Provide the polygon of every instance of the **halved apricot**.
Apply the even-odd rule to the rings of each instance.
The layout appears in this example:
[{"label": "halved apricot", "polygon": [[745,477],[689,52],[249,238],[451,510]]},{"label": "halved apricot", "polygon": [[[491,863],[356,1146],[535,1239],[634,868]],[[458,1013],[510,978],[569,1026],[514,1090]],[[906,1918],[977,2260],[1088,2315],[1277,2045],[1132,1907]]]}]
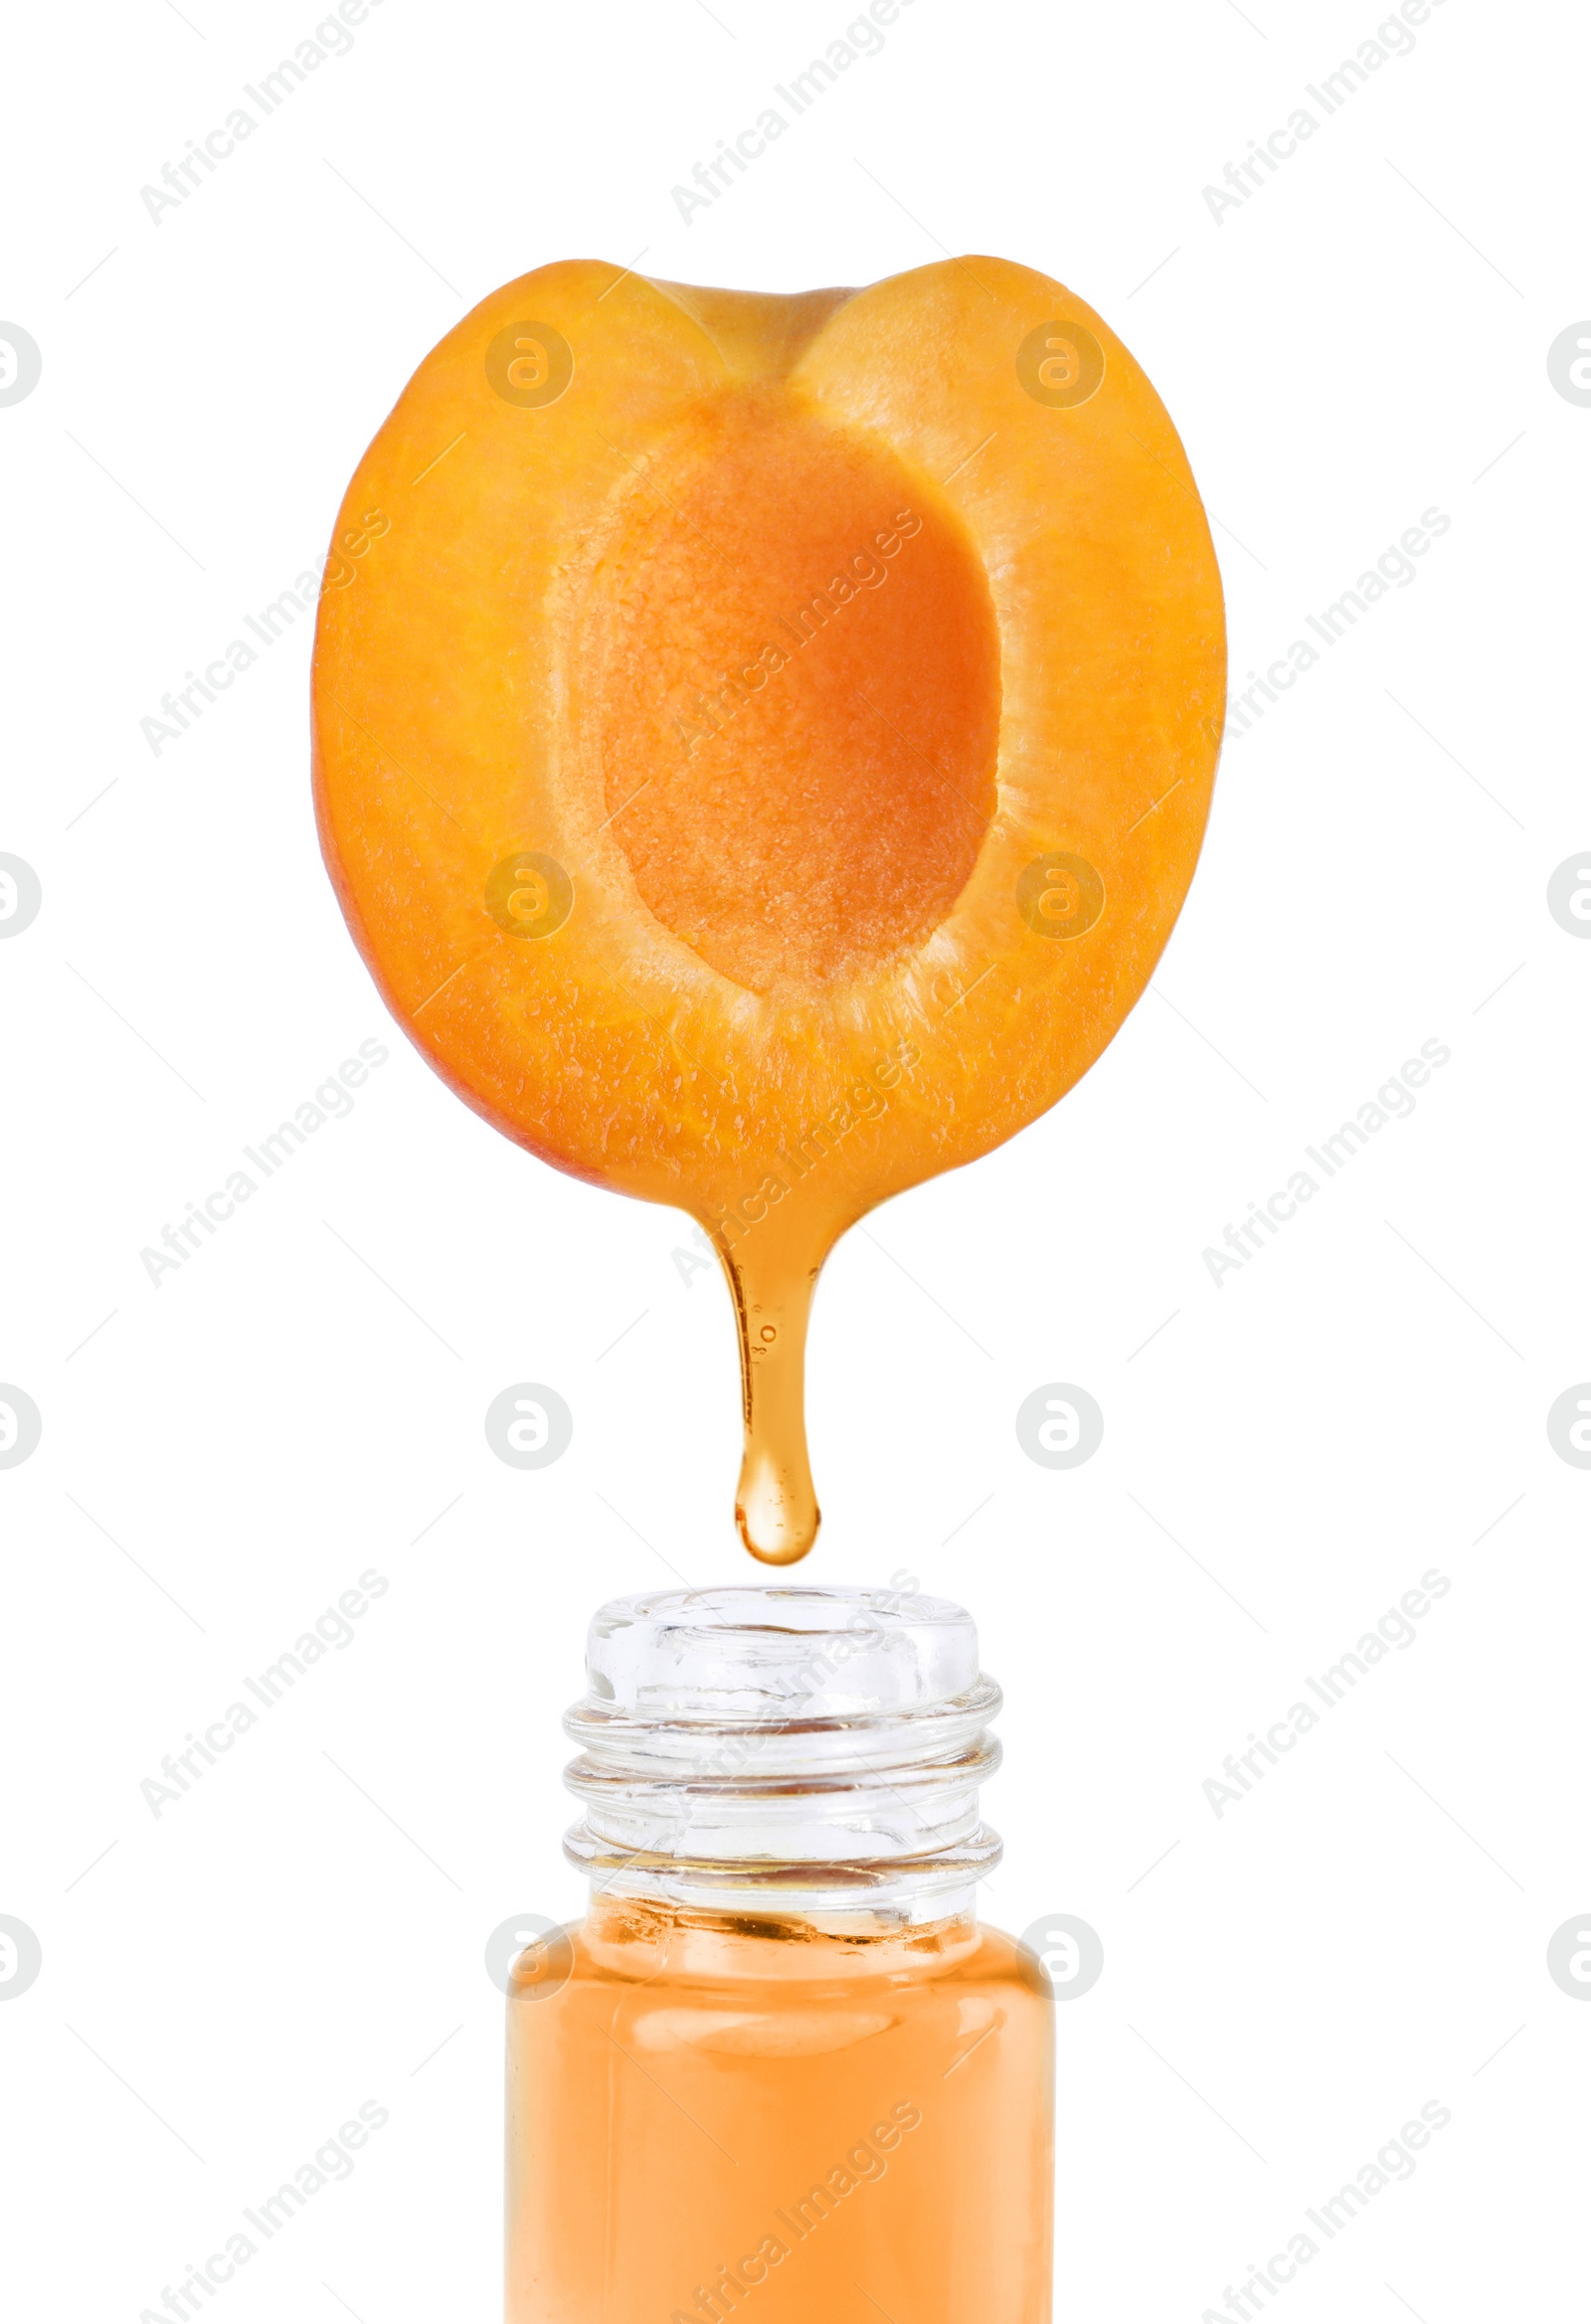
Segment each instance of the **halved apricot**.
[{"label": "halved apricot", "polygon": [[970,258],[845,290],[784,298],[682,287],[585,261],[542,268],[487,298],[426,358],[358,468],[338,519],[336,581],[322,596],[313,674],[316,797],[325,856],[352,929],[396,1017],[454,1088],[509,1136],[564,1169],[694,1213],[720,1250],[739,1317],[747,1439],[737,1513],[746,1544],[770,1562],[801,1556],[817,1531],[801,1409],[811,1285],[835,1237],[883,1197],[989,1150],[1055,1102],[1098,1056],[1146,985],[1191,878],[1207,813],[1225,694],[1221,592],[1206,520],[1179,442],[1149,380],[1098,315],[1058,283],[1010,263]]}]

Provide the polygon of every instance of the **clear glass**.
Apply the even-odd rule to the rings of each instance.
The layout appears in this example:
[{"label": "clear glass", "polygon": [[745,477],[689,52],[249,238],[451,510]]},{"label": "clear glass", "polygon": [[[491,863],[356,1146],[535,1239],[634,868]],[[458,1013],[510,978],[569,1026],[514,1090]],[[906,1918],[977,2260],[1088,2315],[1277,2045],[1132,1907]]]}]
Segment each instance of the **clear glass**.
[{"label": "clear glass", "polygon": [[1009,1938],[976,1923],[974,1882],[998,1858],[998,1841],[977,1821],[976,1784],[999,1757],[985,1726],[999,1694],[978,1672],[972,1620],[945,1602],[860,1591],[757,1589],[659,1593],[606,1607],[592,1626],[589,1696],[568,1720],[584,1751],[568,1778],[587,1811],[568,1848],[593,1878],[592,1908],[578,1930],[523,1953],[511,1977],[508,2019],[508,2324],[720,2324],[748,2303],[771,2324],[829,2324],[881,2314],[888,2324],[1046,2324],[1050,2314],[1053,2078],[1051,1990],[1039,1966]]}]

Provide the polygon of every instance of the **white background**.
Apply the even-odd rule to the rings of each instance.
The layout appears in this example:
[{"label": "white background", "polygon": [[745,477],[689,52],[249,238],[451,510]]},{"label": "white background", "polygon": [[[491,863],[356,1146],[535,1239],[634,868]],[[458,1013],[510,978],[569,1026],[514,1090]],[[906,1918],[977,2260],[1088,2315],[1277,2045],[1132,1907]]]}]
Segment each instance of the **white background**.
[{"label": "white background", "polygon": [[[670,191],[845,28],[844,5],[658,0],[572,10],[392,0],[177,208],[151,221],[138,193],[314,28],[311,5],[126,0],[25,14],[12,29],[2,314],[41,344],[42,384],[0,415],[9,691],[0,845],[38,870],[44,909],[0,954],[8,1105],[1,1369],[43,1412],[40,1449],[0,1476],[5,1829],[0,1907],[38,1932],[43,1974],[0,2009],[6,2312],[134,2322],[367,2099],[391,2122],[211,2304],[229,2320],[489,2318],[498,2306],[501,2007],[480,1952],[509,1913],[575,1914],[559,1725],[598,1602],[669,1579],[752,1578],[730,1523],[739,1414],[729,1303],[677,1216],[589,1189],[527,1160],[453,1099],[387,1021],[333,905],[309,816],[304,623],[157,759],[138,725],[323,550],[347,474],[425,350],[500,280],[564,255],[758,289],[867,281],[951,252],[995,252],[1059,275],[1109,316],[1164,394],[1216,522],[1238,675],[1271,661],[1429,506],[1452,518],[1428,556],[1224,760],[1203,865],[1152,989],[1084,1086],[1003,1152],[889,1205],[829,1263],[810,1349],[812,1452],[827,1522],[805,1577],[883,1580],[897,1567],[972,1607],[1008,1702],[988,1812],[1008,1842],[986,1911],[1012,1930],[1066,1909],[1101,1931],[1105,1977],[1062,2012],[1057,2313],[1195,2321],[1432,2098],[1452,2124],[1276,2301],[1295,2320],[1564,2316],[1581,2299],[1591,2015],[1547,1978],[1548,1936],[1588,1905],[1584,1672],[1589,1475],[1553,1455],[1546,1408],[1587,1373],[1585,997],[1591,955],[1547,914],[1548,874],[1585,846],[1582,561],[1590,417],[1549,384],[1547,346],[1591,307],[1583,248],[1586,28],[1567,8],[1450,0],[1329,119],[1304,92],[1375,31],[1376,6],[1186,0],[1083,11],[923,0],[708,211],[683,224]],[[357,1101],[157,1290],[138,1255],[368,1037],[392,1051]],[[369,1567],[391,1586],[292,1696],[157,1820],[138,1787]],[[1430,1038],[1452,1061],[1259,1256],[1215,1286],[1200,1254]],[[1201,1787],[1433,1566],[1451,1591],[1294,1754],[1217,1819]],[[576,1415],[569,1454],[528,1475],[488,1451],[483,1408],[516,1379],[556,1385]],[[1103,1449],[1069,1473],[1024,1458],[1015,1407],[1048,1380],[1084,1383],[1106,1412]],[[1304,103],[1320,130],[1218,224],[1201,190]]]}]

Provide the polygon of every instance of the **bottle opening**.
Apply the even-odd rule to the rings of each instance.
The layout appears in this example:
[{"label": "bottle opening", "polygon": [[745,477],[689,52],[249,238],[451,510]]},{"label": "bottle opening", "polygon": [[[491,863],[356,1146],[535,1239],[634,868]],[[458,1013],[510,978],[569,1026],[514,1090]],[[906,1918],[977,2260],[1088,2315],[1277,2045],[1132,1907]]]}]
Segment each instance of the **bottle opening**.
[{"label": "bottle opening", "polygon": [[566,1840],[566,1852],[600,1889],[721,1909],[861,1910],[919,1920],[970,1910],[976,1881],[999,1862],[1000,1842],[979,1820],[977,1787],[999,1766],[999,1743],[987,1730],[1002,1698],[979,1668],[975,1624],[963,1607],[913,1592],[839,1587],[749,1586],[645,1593],[610,1602],[594,1617],[588,1643],[588,1694],[564,1721],[580,1752],[565,1777],[586,1811]]}]

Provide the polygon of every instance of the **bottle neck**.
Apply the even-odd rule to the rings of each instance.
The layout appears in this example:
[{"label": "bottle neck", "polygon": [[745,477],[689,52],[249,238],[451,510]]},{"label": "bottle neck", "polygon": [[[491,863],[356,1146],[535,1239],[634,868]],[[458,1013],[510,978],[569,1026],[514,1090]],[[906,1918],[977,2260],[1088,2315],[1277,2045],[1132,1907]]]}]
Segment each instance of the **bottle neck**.
[{"label": "bottle neck", "polygon": [[917,1599],[904,1609],[873,1592],[784,1588],[662,1594],[606,1608],[593,1628],[591,1693],[564,1721],[580,1752],[565,1776],[585,1810],[565,1849],[601,1895],[697,1914],[800,1920],[809,1925],[926,1927],[972,1915],[977,1882],[999,1863],[1000,1841],[979,1820],[978,1788],[999,1764],[999,1743],[986,1729],[1001,1701],[998,1687],[976,1671],[975,1631],[959,1609]]}]

